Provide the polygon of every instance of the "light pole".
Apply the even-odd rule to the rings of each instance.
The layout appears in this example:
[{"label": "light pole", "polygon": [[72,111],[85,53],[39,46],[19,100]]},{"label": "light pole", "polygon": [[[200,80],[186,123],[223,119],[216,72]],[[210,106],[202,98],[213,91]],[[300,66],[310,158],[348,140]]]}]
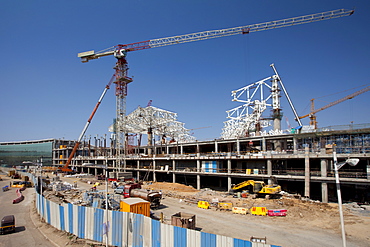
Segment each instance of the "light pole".
[{"label": "light pole", "polygon": [[359,161],[359,159],[347,159],[346,161],[339,163],[337,161],[337,157],[335,148],[334,146],[333,155],[334,164],[335,176],[336,183],[338,202],[340,218],[341,228],[342,237],[343,247],[346,247],[346,238],[345,233],[344,222],[342,206],[342,201],[340,188],[340,184],[338,170],[343,166],[346,164],[348,164],[352,166],[356,166]]},{"label": "light pole", "polygon": [[106,201],[105,206],[106,206],[105,210],[106,218],[106,247],[108,247],[108,233],[109,229],[108,212],[108,161],[106,158],[105,173],[105,181],[106,197]]}]

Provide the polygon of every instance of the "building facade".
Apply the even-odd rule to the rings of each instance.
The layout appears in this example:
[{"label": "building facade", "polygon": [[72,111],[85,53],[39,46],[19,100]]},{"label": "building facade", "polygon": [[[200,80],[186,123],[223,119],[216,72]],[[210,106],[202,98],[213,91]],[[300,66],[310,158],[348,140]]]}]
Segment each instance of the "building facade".
[{"label": "building facade", "polygon": [[[108,165],[108,172],[117,171],[133,172],[134,177],[140,180],[175,182],[191,185],[197,189],[210,188],[228,192],[233,185],[246,180],[263,180],[268,183],[276,180],[283,190],[290,193],[296,193],[306,197],[325,202],[337,201],[333,163],[333,152],[335,151],[339,162],[344,161],[349,158],[359,158],[360,162],[354,167],[346,165],[339,170],[343,200],[347,201],[370,202],[369,188],[370,184],[370,128],[364,125],[352,125],[345,128],[328,128],[305,133],[295,133],[280,135],[266,135],[227,140],[217,139],[210,141],[187,143],[158,143],[151,146],[130,146],[117,158],[114,147],[106,147],[106,139],[93,143],[84,141],[80,146],[71,164],[76,170],[97,175],[104,174],[102,166]],[[65,164],[74,146],[74,141],[54,140],[53,149],[53,165],[61,165]]]}]

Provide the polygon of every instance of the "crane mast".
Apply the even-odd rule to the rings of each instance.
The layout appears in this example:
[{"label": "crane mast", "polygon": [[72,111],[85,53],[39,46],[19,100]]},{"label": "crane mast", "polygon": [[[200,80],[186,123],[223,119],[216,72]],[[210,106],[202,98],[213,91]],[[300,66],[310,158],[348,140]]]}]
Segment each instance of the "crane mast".
[{"label": "crane mast", "polygon": [[[116,85],[116,119],[116,141],[117,159],[118,167],[121,168],[122,158],[125,157],[123,149],[125,149],[125,128],[126,106],[127,87],[128,83],[132,82],[132,78],[127,76],[128,64],[126,58],[127,52],[135,51],[159,47],[184,43],[241,34],[248,34],[254,32],[286,27],[308,23],[353,15],[354,10],[339,9],[330,11],[279,20],[243,26],[224,29],[199,32],[188,34],[156,39],[133,43],[114,46],[98,52],[92,51],[83,52],[78,54],[84,64],[85,63],[91,60],[106,56],[114,55],[117,59],[115,68],[116,72],[116,81],[114,82]],[[124,162],[124,170],[125,168],[125,160]]]}]

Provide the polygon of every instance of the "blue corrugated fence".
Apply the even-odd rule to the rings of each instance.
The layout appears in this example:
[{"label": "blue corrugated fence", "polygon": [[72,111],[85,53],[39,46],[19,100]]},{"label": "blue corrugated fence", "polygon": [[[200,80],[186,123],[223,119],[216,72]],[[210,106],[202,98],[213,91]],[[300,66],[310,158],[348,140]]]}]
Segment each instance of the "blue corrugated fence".
[{"label": "blue corrugated fence", "polygon": [[130,213],[115,211],[106,211],[98,208],[78,206],[64,203],[61,205],[52,202],[37,194],[36,197],[36,206],[41,217],[45,219],[47,223],[61,230],[74,234],[80,238],[84,238],[100,242],[105,242],[108,235],[108,245],[119,246],[142,247],[240,247],[271,246],[259,243],[253,243],[249,241],[187,229],[161,223],[146,216]]}]

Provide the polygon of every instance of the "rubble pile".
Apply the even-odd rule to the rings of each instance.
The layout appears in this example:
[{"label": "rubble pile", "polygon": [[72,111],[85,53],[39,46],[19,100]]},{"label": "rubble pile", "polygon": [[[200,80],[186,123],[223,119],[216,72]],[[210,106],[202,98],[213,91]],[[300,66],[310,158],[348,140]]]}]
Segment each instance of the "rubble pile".
[{"label": "rubble pile", "polygon": [[345,209],[349,210],[349,211],[366,217],[370,217],[370,205],[359,205],[358,203],[354,202],[350,203],[348,203],[344,204]]},{"label": "rubble pile", "polygon": [[82,191],[75,189],[69,189],[71,190],[51,191],[44,191],[43,195],[44,195],[45,198],[58,204],[67,203],[69,203],[79,205],[84,205]]}]

